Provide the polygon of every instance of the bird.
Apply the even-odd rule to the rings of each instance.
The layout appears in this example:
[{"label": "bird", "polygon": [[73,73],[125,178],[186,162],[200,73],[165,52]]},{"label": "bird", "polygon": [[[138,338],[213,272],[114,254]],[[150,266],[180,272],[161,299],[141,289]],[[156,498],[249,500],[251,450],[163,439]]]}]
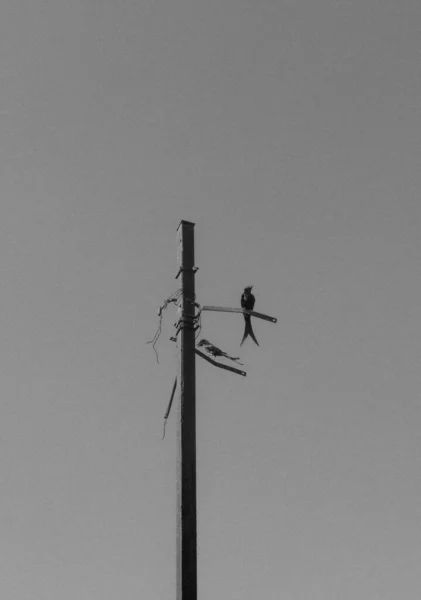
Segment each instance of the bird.
[{"label": "bird", "polygon": [[[244,288],[244,292],[241,296],[241,307],[246,310],[251,312],[253,310],[255,303],[255,298],[251,291],[254,286],[249,286]],[[256,344],[256,345],[260,346],[254,334],[251,324],[251,318],[250,314],[243,313],[245,322],[245,327],[244,334],[240,346],[242,346],[247,337],[250,336]]]},{"label": "bird", "polygon": [[202,339],[198,344],[199,347],[203,347],[209,354],[215,357],[224,357],[237,363],[241,365],[244,364],[239,361],[239,357],[233,357],[228,354],[205,339]]}]

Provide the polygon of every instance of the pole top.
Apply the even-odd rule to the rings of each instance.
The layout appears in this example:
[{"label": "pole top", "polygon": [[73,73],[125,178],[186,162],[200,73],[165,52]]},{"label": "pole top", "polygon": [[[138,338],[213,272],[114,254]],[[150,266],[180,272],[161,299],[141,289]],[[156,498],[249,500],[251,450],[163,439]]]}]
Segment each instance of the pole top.
[{"label": "pole top", "polygon": [[177,227],[177,231],[179,230],[181,226],[195,227],[195,223],[184,220],[181,220],[179,226]]}]

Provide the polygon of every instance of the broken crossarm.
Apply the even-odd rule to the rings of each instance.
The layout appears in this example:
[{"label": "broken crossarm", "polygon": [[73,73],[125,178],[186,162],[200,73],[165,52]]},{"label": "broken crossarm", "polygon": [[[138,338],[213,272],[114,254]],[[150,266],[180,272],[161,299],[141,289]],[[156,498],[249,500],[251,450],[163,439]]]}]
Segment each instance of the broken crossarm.
[{"label": "broken crossarm", "polygon": [[245,377],[247,375],[246,372],[227,365],[218,362],[212,359],[198,350],[196,349],[195,348],[195,353],[213,365],[220,368],[227,370]]},{"label": "broken crossarm", "polygon": [[273,317],[260,313],[253,311],[249,311],[245,309],[240,308],[236,308],[213,306],[205,306],[207,305],[201,307],[201,311],[206,311],[224,312],[237,313],[248,314],[251,316],[274,323],[277,323],[277,319]]}]

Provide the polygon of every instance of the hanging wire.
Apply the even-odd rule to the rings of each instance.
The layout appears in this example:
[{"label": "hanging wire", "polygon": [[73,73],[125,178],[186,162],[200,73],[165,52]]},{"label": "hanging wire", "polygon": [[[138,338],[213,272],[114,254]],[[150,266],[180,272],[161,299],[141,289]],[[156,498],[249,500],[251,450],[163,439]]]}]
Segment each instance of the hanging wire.
[{"label": "hanging wire", "polygon": [[153,338],[149,341],[147,341],[147,344],[152,344],[153,349],[155,353],[157,362],[159,365],[159,359],[157,351],[155,346],[160,336],[162,329],[162,324],[163,312],[167,307],[171,303],[176,303],[178,300],[182,292],[181,288],[176,291],[176,292],[166,299],[162,306],[161,305],[158,311],[159,320],[158,327]]},{"label": "hanging wire", "polygon": [[171,395],[164,418],[163,433],[162,440],[164,439],[165,435],[165,430],[168,417],[170,413],[171,408],[175,392],[177,385],[177,377],[175,377],[175,378]]},{"label": "hanging wire", "polygon": [[202,328],[202,325],[201,310],[196,317],[195,319],[195,323],[197,326],[195,338],[196,340],[200,336]]}]

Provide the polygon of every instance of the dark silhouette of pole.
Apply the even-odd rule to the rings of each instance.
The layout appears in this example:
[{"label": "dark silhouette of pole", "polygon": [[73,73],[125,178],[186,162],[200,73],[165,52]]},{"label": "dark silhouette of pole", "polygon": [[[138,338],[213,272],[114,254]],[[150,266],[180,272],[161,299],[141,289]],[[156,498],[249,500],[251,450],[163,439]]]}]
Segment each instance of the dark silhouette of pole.
[{"label": "dark silhouette of pole", "polygon": [[196,490],[196,412],[195,353],[195,275],[196,269],[194,265],[194,223],[181,221],[178,229],[179,235],[179,271],[177,277],[181,276],[181,294],[178,326],[180,338],[180,365],[179,378],[180,398],[177,423],[177,556],[176,583],[177,587],[176,600],[197,600],[197,523]]}]

